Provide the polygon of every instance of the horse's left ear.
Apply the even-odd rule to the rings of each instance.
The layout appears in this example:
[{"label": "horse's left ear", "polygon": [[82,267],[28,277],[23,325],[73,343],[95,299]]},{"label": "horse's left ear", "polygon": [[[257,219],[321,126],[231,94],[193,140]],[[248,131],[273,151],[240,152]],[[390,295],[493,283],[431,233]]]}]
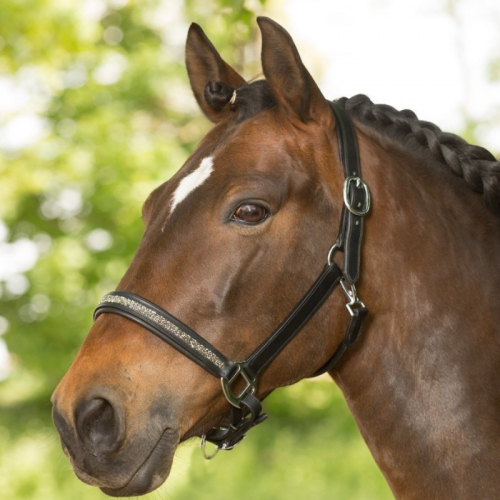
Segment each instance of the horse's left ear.
[{"label": "horse's left ear", "polygon": [[195,97],[201,109],[211,121],[218,122],[231,114],[229,103],[232,96],[233,90],[245,84],[245,80],[230,66],[225,62],[198,24],[192,23],[189,29],[186,44],[186,65],[191,86]]},{"label": "horse's left ear", "polygon": [[310,120],[320,121],[322,116],[331,117],[331,110],[326,100],[323,96],[317,85],[303,64],[297,49],[289,33],[277,23],[266,17],[258,17],[257,21],[262,34],[262,65],[265,77],[273,93],[282,107],[290,118],[297,117],[305,123]]}]

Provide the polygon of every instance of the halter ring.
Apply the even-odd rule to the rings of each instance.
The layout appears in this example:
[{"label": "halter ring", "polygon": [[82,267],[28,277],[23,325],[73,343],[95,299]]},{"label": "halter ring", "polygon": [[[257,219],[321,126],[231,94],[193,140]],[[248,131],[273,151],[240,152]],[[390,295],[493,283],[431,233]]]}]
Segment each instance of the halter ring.
[{"label": "halter ring", "polygon": [[206,434],[203,434],[200,445],[203,457],[207,460],[211,460],[212,459],[216,456],[219,451],[219,447],[217,445],[214,451],[210,454],[209,455],[206,451],[206,442],[207,444],[206,438]]},{"label": "halter ring", "polygon": [[329,251],[327,257],[327,262],[328,266],[331,266],[333,262],[333,256],[338,249],[339,249],[341,245],[338,239],[332,246]]}]

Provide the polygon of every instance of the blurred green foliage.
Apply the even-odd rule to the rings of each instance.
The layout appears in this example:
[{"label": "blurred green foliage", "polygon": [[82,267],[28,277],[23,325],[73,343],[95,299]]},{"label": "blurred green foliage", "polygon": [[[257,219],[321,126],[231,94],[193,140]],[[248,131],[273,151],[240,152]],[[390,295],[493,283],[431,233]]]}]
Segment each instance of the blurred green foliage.
[{"label": "blurred green foliage", "polygon": [[[5,146],[0,164],[0,219],[7,229],[6,244],[24,243],[39,256],[35,266],[6,278],[0,285],[0,315],[7,330],[4,337],[14,361],[9,377],[0,383],[0,498],[8,500],[25,499],[104,499],[102,492],[78,482],[61,450],[51,422],[49,396],[69,366],[91,325],[92,309],[104,292],[114,288],[127,267],[142,235],[141,205],[151,190],[177,170],[209,127],[191,97],[183,60],[184,40],[190,20],[202,24],[225,58],[251,77],[258,72],[255,38],[255,18],[267,0],[185,0],[87,0],[76,2],[53,0],[2,0],[0,7],[0,76],[21,91],[21,97],[13,95],[14,108],[0,118],[1,125],[24,113],[34,118],[42,131],[29,147],[18,148]],[[169,498],[303,498],[391,498],[390,492],[358,433],[340,393],[330,381],[303,383],[273,395],[266,404],[273,417],[238,449],[206,464],[190,443],[181,447],[171,479],[163,490]]]}]

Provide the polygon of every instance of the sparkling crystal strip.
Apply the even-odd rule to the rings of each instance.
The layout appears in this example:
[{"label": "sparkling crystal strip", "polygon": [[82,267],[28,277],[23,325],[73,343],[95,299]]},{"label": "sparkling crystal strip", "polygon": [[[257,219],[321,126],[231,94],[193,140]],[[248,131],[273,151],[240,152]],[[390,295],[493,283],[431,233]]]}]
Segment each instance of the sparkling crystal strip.
[{"label": "sparkling crystal strip", "polygon": [[135,300],[129,298],[116,295],[106,295],[99,301],[99,306],[109,303],[119,304],[129,309],[155,323],[168,331],[187,345],[192,349],[198,352],[214,364],[220,369],[224,369],[224,362],[215,353],[205,346],[201,344],[189,334],[153,310]]}]

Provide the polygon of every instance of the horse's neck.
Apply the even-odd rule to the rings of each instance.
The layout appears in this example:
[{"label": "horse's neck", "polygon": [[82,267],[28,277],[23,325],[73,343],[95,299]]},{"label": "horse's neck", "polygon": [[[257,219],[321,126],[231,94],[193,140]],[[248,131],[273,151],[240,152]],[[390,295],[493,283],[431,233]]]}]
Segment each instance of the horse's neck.
[{"label": "horse's neck", "polygon": [[[439,210],[439,202],[434,202],[432,177],[425,186],[401,165],[401,158],[379,151],[380,156],[364,169],[364,175],[372,189],[374,202],[373,214],[366,222],[366,235],[363,251],[361,298],[371,309],[371,320],[366,326],[363,340],[357,345],[334,377],[344,392],[349,406],[368,445],[398,499],[442,499],[499,498],[500,480],[500,432],[499,415],[500,347],[499,343],[500,305],[498,301],[500,244],[497,231],[478,227],[483,222],[466,213],[461,220],[456,220],[454,212]],[[468,239],[461,222],[475,235]],[[430,206],[421,206],[427,199]]]}]

